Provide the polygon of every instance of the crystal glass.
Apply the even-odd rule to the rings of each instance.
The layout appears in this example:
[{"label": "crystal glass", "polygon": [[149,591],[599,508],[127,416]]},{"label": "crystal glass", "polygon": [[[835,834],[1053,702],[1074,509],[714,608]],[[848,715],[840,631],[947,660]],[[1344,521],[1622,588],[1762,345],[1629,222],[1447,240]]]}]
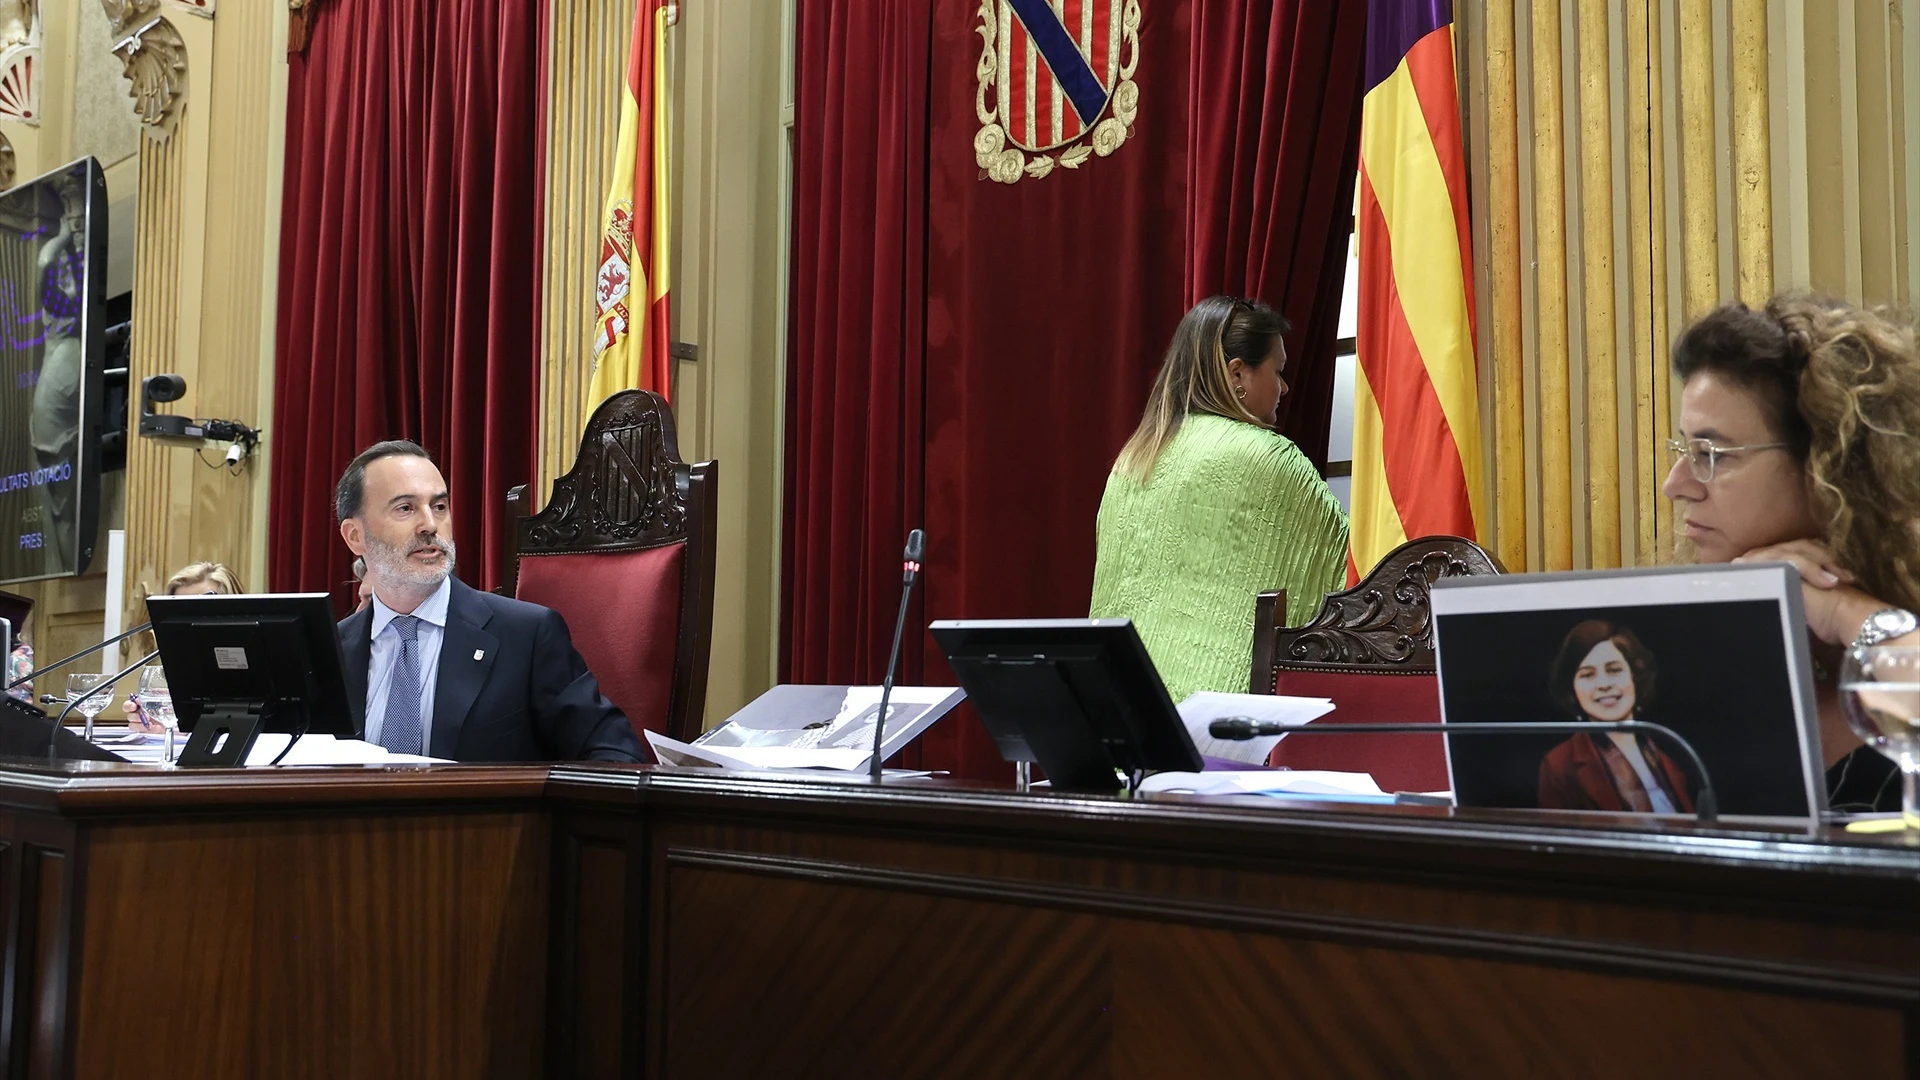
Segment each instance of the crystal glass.
[{"label": "crystal glass", "polygon": [[140,706],[148,720],[160,724],[165,730],[165,762],[174,761],[175,737],[177,721],[164,669],[161,665],[149,665],[142,669],[139,678],[139,688]]},{"label": "crystal glass", "polygon": [[101,674],[70,674],[67,679],[67,701],[76,703],[73,708],[84,716],[84,737],[90,741],[94,738],[94,719],[107,705],[111,696],[111,691],[105,691],[82,698],[101,684],[106,677]]},{"label": "crystal glass", "polygon": [[1838,683],[1850,726],[1868,745],[1897,763],[1903,775],[1903,819],[1912,837],[1920,839],[1920,777],[1920,646],[1865,646],[1846,650]]}]

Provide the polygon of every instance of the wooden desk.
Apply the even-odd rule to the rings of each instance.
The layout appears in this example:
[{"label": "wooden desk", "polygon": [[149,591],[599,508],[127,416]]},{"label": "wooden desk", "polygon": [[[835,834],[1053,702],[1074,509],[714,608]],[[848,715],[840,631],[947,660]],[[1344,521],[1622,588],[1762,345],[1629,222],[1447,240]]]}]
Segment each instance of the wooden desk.
[{"label": "wooden desk", "polygon": [[1915,1076],[1915,1005],[1920,1002],[1920,849],[1764,834],[1621,831],[1606,818],[1468,815],[1418,808],[1290,809],[1271,799],[1154,802],[676,774],[611,776],[561,768],[550,783],[561,863],[555,1066],[588,1075],[700,1076],[1044,1077],[1497,1076]]},{"label": "wooden desk", "polygon": [[468,768],[186,772],[75,762],[61,769],[0,768],[0,898],[4,898],[7,949],[0,1005],[0,1057],[10,1077],[533,1077],[541,1073],[550,866],[542,768]]},{"label": "wooden desk", "polygon": [[893,786],[593,766],[187,773],[115,767],[0,770],[0,886],[8,931],[0,1051],[10,1076],[378,1077],[693,1076],[1920,1076],[1914,1022],[1920,1001],[1920,850],[1889,840],[1723,831],[1626,832],[1604,818],[1460,814],[1417,808],[1314,809],[1250,798],[1227,803],[1029,796],[928,782]]}]

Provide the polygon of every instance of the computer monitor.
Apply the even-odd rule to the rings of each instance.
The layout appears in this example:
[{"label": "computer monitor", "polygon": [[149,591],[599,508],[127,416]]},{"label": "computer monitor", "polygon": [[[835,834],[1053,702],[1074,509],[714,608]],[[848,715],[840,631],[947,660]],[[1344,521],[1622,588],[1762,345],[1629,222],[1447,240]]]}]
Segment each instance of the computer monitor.
[{"label": "computer monitor", "polygon": [[148,608],[180,728],[192,733],[180,764],[233,765],[241,763],[256,736],[264,731],[297,735],[313,733],[356,739],[361,729],[347,697],[342,656],[329,594],[208,595],[149,598]]},{"label": "computer monitor", "polygon": [[1006,760],[1037,760],[1055,789],[1109,792],[1122,787],[1121,774],[1131,777],[1147,771],[1200,771],[1203,762],[1130,620],[1066,620],[934,621],[930,629]]}]

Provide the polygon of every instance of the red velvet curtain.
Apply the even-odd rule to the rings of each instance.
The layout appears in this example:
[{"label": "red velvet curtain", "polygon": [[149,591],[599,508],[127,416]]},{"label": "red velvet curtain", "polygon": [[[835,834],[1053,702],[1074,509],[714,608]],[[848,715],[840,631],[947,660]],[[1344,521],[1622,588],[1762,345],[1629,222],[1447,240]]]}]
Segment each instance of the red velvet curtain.
[{"label": "red velvet curtain", "polygon": [[[797,31],[795,216],[793,231],[783,584],[783,669],[792,681],[875,683],[881,679],[898,609],[901,555],[907,531],[922,524],[924,510],[927,151],[926,105],[932,5],[891,0],[801,0]],[[917,649],[904,649],[902,680],[912,684],[922,676]]]},{"label": "red velvet curtain", "polygon": [[544,0],[331,0],[316,11],[306,52],[291,58],[279,295],[269,548],[270,588],[344,591],[351,558],[335,528],[331,492],[339,474],[357,451],[383,438],[414,438],[434,454],[450,485],[462,579],[484,589],[497,584],[504,561],[504,494],[536,476],[541,147]]},{"label": "red velvet curtain", "polygon": [[1355,3],[1256,3],[1245,0],[1193,0],[1190,75],[1193,91],[1187,136],[1188,249],[1185,298],[1189,304],[1221,292],[1262,298],[1287,315],[1295,328],[1288,338],[1290,394],[1281,403],[1278,426],[1322,469],[1326,463],[1334,366],[1332,358],[1353,222],[1365,34],[1364,5]]},{"label": "red velvet curtain", "polygon": [[[1331,343],[1351,220],[1364,30],[1364,5],[1297,0],[1165,0],[1141,5],[1138,122],[1114,155],[1007,186],[984,179],[974,157],[977,5],[935,4],[923,83],[912,83],[920,24],[887,16],[890,0],[801,0],[794,293],[790,385],[785,678],[794,681],[868,680],[883,661],[897,599],[897,549],[921,499],[928,536],[925,612],[912,620],[1085,615],[1094,555],[1094,521],[1110,462],[1136,423],[1171,333],[1191,301],[1214,291],[1263,296],[1295,321],[1286,429],[1316,461],[1324,458],[1331,390]],[[921,765],[979,777],[1003,768],[979,725],[963,717],[923,735]],[[952,679],[932,639],[921,633],[903,678]],[[878,254],[924,252],[924,264],[895,274]],[[904,152],[877,153],[876,130],[898,140]],[[878,174],[870,188],[846,182],[853,169]],[[849,124],[848,111],[877,118],[871,127]]]}]

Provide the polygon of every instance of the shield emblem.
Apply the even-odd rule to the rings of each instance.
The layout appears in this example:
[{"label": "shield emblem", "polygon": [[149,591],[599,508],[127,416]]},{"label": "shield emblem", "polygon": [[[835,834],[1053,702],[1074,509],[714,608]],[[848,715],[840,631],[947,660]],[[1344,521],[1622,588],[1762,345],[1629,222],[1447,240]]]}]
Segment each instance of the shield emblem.
[{"label": "shield emblem", "polygon": [[977,113],[983,126],[975,139],[976,158],[989,178],[1006,183],[1049,175],[1055,167],[1078,168],[1094,155],[1107,156],[1117,149],[1129,134],[1138,106],[1138,90],[1132,79],[1137,63],[1141,0],[980,0],[980,32],[984,47],[978,63]]}]

